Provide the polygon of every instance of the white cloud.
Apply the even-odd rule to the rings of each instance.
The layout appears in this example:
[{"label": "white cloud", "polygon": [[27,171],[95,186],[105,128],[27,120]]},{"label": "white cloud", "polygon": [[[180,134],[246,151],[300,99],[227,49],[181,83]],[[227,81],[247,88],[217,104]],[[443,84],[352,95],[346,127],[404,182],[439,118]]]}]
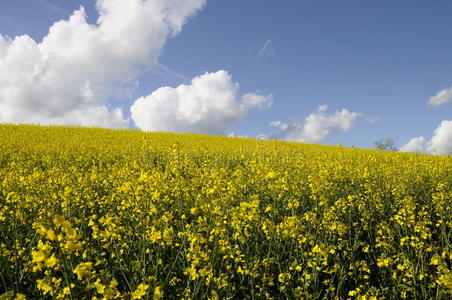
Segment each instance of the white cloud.
[{"label": "white cloud", "polygon": [[273,45],[272,47],[272,42],[271,40],[267,40],[259,50],[256,56],[256,58],[269,57],[271,57],[275,55]]},{"label": "white cloud", "polygon": [[402,146],[399,150],[401,152],[406,152],[423,153],[424,151],[424,147],[425,139],[423,136],[419,136],[421,137],[412,138],[409,142]]},{"label": "white cloud", "polygon": [[69,19],[56,22],[49,29],[48,33],[41,42],[37,42],[27,35],[17,37],[12,40],[0,35],[0,122],[56,124],[74,124],[95,126],[118,127],[126,127],[129,120],[125,120],[119,108],[111,110],[106,109],[107,99],[128,97],[138,84],[137,77],[144,68],[149,68],[155,65],[167,39],[178,34],[186,21],[204,6],[206,0],[162,0],[158,1],[144,0],[97,0],[96,8],[100,15],[95,25],[89,24],[83,7],[73,12]]},{"label": "white cloud", "polygon": [[289,127],[289,125],[280,121],[271,121],[269,124],[269,126],[275,127],[281,129],[279,130],[286,131]]},{"label": "white cloud", "polygon": [[152,131],[191,132],[195,133],[224,134],[231,126],[244,118],[251,109],[258,108],[268,108],[272,102],[273,97],[249,93],[239,97],[238,93],[239,89],[238,83],[233,83],[228,72],[221,70],[214,73],[206,73],[192,79],[190,85],[180,85],[176,88],[168,87],[162,87],[145,97],[138,98],[131,108],[131,116],[137,127],[143,130]]},{"label": "white cloud", "polygon": [[440,124],[434,131],[434,135],[428,144],[427,148],[431,153],[441,155],[452,155],[452,120],[443,120]]},{"label": "white cloud", "polygon": [[321,105],[320,105],[317,110],[319,113],[322,112],[324,112],[328,110],[329,106],[325,104]]},{"label": "white cloud", "polygon": [[[421,153],[425,151],[432,154],[443,155],[452,155],[452,120],[443,120],[440,124],[435,130],[433,136],[430,141],[426,142],[424,137],[413,138],[406,144],[402,147],[400,149],[401,152],[416,152]],[[426,147],[426,151],[424,150]]]},{"label": "white cloud", "polygon": [[350,130],[357,120],[359,118],[364,116],[363,114],[355,112],[351,112],[347,109],[343,109],[332,114],[327,114],[326,111],[328,107],[327,105],[320,105],[318,108],[316,113],[312,113],[305,118],[304,122],[294,122],[287,124],[280,121],[274,121],[270,122],[270,126],[276,127],[281,130],[280,136],[282,139],[301,142],[321,143],[338,131],[342,131],[344,132]]},{"label": "white cloud", "polygon": [[231,133],[227,134],[227,137],[236,138],[249,138],[249,136],[247,135],[239,135],[234,132],[229,132]]},{"label": "white cloud", "polygon": [[252,93],[248,93],[244,95],[243,94],[242,99],[243,107],[247,110],[254,108],[263,109],[269,109],[273,103],[273,99],[271,95],[264,95]]},{"label": "white cloud", "polygon": [[452,103],[452,87],[449,88],[445,89],[444,89],[439,92],[434,96],[433,96],[428,100],[427,105],[428,107],[433,108],[437,108],[443,105],[448,103]]}]

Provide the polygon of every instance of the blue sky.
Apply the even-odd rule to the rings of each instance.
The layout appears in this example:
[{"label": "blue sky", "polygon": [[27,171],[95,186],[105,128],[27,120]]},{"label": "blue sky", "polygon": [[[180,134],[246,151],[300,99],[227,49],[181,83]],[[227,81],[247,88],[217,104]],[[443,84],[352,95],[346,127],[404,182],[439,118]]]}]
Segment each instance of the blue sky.
[{"label": "blue sky", "polygon": [[[405,1],[393,0],[371,1],[304,1],[210,0],[203,6],[198,6],[177,35],[168,38],[163,46],[156,48],[159,54],[154,56],[159,65],[142,68],[136,78],[140,85],[126,95],[107,98],[98,104],[111,108],[120,107],[125,118],[131,118],[130,108],[136,99],[143,96],[149,102],[168,103],[168,94],[157,100],[154,92],[164,85],[175,88],[181,84],[190,85],[191,78],[225,69],[233,82],[241,85],[234,101],[244,101],[240,96],[248,93],[270,97],[272,104],[258,110],[258,104],[241,110],[234,106],[227,106],[230,114],[224,117],[224,134],[246,135],[252,137],[262,133],[269,135],[276,134],[285,139],[332,144],[340,143],[357,147],[371,148],[375,140],[391,136],[400,147],[414,137],[424,136],[427,144],[442,121],[452,120],[452,100],[435,108],[427,108],[427,101],[439,92],[452,86],[452,2],[443,0],[433,1]],[[12,38],[26,33],[39,44],[54,22],[67,19],[81,5],[85,7],[89,24],[95,24],[98,14],[92,1],[30,0],[5,0],[0,3],[0,34]],[[330,127],[322,124],[320,130],[330,130],[326,135],[311,139],[307,138],[305,118],[311,114],[323,116],[320,120],[326,121],[341,109],[360,114],[351,116],[351,123],[343,127],[333,122]],[[163,127],[173,131],[202,131],[210,126],[207,122],[189,129],[186,125]],[[286,124],[292,131],[285,134],[283,129],[273,127],[268,124],[276,120]],[[450,145],[450,129],[442,133],[442,145]],[[144,101],[139,110],[156,109],[156,105],[146,105]],[[189,93],[196,106],[198,88]],[[161,129],[143,121],[144,129]],[[328,110],[320,112],[318,106],[328,104]],[[138,123],[132,121],[127,126],[134,129]],[[217,76],[216,80],[229,80],[224,76]],[[153,28],[142,28],[144,34]],[[141,117],[152,118],[156,113]],[[240,114],[236,119],[231,115]]]}]

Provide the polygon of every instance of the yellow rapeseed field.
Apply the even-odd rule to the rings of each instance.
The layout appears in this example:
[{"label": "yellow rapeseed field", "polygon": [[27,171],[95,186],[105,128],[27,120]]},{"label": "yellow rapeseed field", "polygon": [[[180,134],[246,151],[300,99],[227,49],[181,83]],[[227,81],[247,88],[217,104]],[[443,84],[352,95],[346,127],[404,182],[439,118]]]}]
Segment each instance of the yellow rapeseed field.
[{"label": "yellow rapeseed field", "polygon": [[208,136],[83,128],[0,125],[0,272],[0,299],[271,299],[450,299],[452,294],[452,157],[399,153],[272,141]]}]

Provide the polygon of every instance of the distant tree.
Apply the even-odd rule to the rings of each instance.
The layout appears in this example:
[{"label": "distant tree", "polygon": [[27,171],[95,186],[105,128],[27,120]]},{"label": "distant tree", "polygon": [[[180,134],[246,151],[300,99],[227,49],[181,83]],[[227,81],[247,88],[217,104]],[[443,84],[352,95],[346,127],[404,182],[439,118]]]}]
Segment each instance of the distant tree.
[{"label": "distant tree", "polygon": [[374,142],[375,148],[380,149],[378,150],[393,151],[398,151],[398,148],[396,147],[394,142],[392,138],[387,138],[383,140],[379,140]]}]

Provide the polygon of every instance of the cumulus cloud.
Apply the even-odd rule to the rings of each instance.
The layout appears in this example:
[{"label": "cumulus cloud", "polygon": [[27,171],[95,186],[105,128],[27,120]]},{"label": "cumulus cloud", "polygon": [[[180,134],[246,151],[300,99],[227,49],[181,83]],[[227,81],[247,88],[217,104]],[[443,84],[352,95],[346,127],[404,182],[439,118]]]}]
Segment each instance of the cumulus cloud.
[{"label": "cumulus cloud", "polygon": [[267,109],[272,103],[272,96],[249,93],[239,97],[239,84],[233,82],[228,72],[221,70],[213,73],[206,73],[192,79],[190,84],[176,87],[161,87],[149,95],[136,100],[131,108],[131,116],[137,127],[147,131],[160,131],[183,132],[214,134],[224,134],[231,126],[244,118],[251,109]]},{"label": "cumulus cloud", "polygon": [[428,100],[427,105],[428,107],[433,108],[437,108],[443,105],[448,103],[452,103],[452,87],[439,91],[435,96],[433,96]]},{"label": "cumulus cloud", "polygon": [[399,150],[401,152],[407,152],[422,153],[424,152],[424,148],[425,138],[422,136],[418,137],[416,137],[411,139],[409,142],[402,146]]},{"label": "cumulus cloud", "polygon": [[73,124],[93,126],[124,127],[128,124],[119,108],[107,109],[108,99],[128,97],[138,84],[137,77],[144,68],[150,68],[155,65],[167,39],[178,34],[186,21],[204,6],[206,0],[163,0],[159,1],[143,0],[97,0],[96,6],[99,16],[95,24],[89,24],[83,7],[77,10],[66,20],[61,20],[53,24],[41,42],[37,42],[27,35],[20,36],[10,39],[0,35],[0,122],[55,124]]},{"label": "cumulus cloud", "polygon": [[269,124],[269,126],[275,127],[281,129],[279,130],[286,131],[289,127],[289,125],[280,121],[271,121]]},{"label": "cumulus cloud", "polygon": [[272,121],[269,125],[277,128],[281,131],[279,135],[282,139],[301,142],[319,143],[324,141],[337,132],[340,131],[344,132],[350,130],[359,118],[364,116],[363,114],[343,109],[330,114],[327,113],[328,105],[320,105],[315,113],[312,113],[305,118],[304,122],[294,122],[287,124],[280,121]]},{"label": "cumulus cloud", "polygon": [[432,154],[443,155],[452,155],[452,120],[443,120],[440,124],[435,130],[433,136],[430,141],[426,141],[423,137],[419,137],[411,139],[408,143],[401,147],[400,151],[405,152],[419,152],[417,153],[427,152]]},{"label": "cumulus cloud", "polygon": [[434,154],[445,155],[452,155],[452,120],[445,120],[440,123],[440,125],[435,129],[433,138],[429,142],[427,147],[428,151]]}]

